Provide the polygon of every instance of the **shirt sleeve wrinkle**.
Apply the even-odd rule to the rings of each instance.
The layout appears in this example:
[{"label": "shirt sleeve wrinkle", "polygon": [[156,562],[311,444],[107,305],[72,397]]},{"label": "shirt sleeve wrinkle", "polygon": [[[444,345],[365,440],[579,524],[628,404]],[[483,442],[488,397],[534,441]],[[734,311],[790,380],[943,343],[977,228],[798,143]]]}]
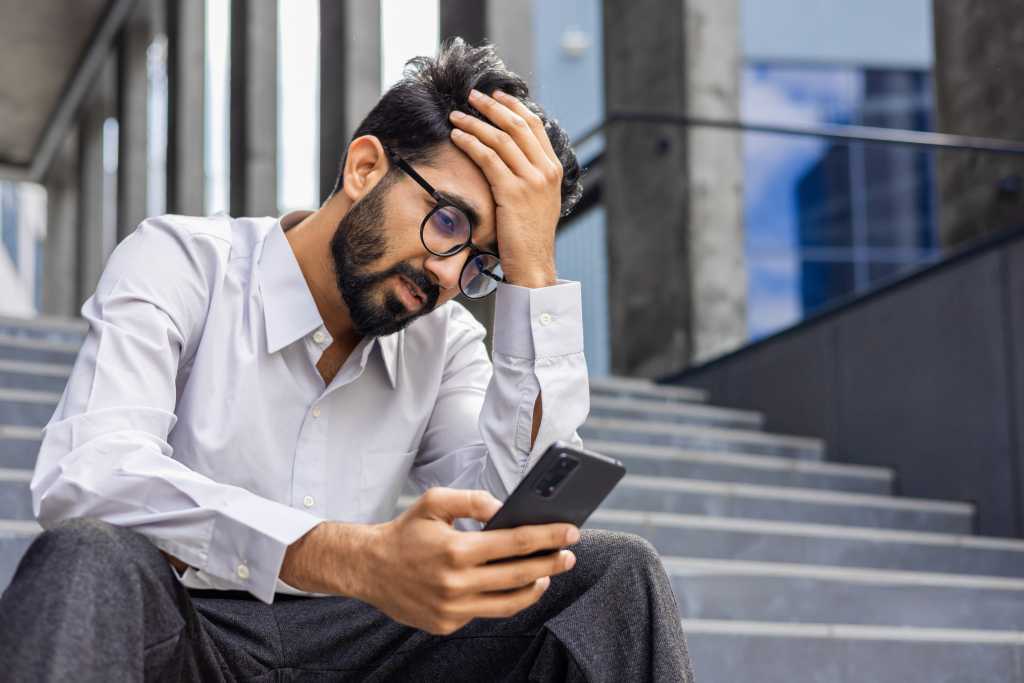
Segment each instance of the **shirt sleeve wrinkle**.
[{"label": "shirt sleeve wrinkle", "polygon": [[[421,490],[433,485],[486,489],[503,500],[552,441],[560,439],[581,445],[577,430],[589,411],[589,387],[582,343],[582,310],[579,283],[561,281],[552,287],[533,289],[500,284],[496,303],[492,359],[487,358],[482,328],[462,306],[454,306],[448,332],[458,340],[448,346],[449,355],[437,401],[411,477]],[[543,415],[536,442],[531,449],[534,403],[542,395]],[[480,327],[480,332],[467,339],[459,332],[467,325]]]},{"label": "shirt sleeve wrinkle", "polygon": [[[264,601],[271,602],[286,547],[321,521],[313,515],[258,496],[244,489],[216,482],[175,460],[167,438],[175,423],[176,382],[182,355],[201,336],[211,293],[222,275],[229,244],[213,236],[196,234],[177,224],[175,216],[147,220],[113,251],[95,292],[81,308],[89,329],[57,411],[45,430],[31,485],[34,513],[45,528],[70,517],[96,517],[142,532],[156,545],[202,571],[233,583]],[[236,571],[242,563],[248,571]]]}]

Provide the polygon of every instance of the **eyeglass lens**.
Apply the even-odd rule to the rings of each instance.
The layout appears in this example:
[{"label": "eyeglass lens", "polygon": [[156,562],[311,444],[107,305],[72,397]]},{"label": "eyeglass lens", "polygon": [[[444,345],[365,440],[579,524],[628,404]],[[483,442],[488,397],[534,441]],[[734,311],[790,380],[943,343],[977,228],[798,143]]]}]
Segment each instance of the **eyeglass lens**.
[{"label": "eyeglass lens", "polygon": [[496,289],[498,283],[503,276],[500,260],[492,254],[486,253],[478,253],[468,260],[461,273],[460,285],[463,292],[468,298],[480,298],[489,294]]},{"label": "eyeglass lens", "polygon": [[457,252],[469,242],[471,234],[470,222],[462,211],[452,206],[441,206],[432,212],[428,217],[423,228],[423,241],[428,250],[437,255],[446,256]]}]

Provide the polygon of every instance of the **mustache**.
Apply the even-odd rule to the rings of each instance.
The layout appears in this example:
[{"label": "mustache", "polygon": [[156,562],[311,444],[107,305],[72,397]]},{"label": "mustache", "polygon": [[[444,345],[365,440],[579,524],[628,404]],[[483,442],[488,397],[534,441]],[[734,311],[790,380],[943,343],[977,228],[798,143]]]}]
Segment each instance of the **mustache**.
[{"label": "mustache", "polygon": [[394,266],[378,273],[361,276],[362,285],[369,286],[382,282],[395,275],[403,276],[417,286],[425,296],[424,311],[430,311],[435,307],[440,296],[440,287],[425,273],[404,262],[400,262]]}]

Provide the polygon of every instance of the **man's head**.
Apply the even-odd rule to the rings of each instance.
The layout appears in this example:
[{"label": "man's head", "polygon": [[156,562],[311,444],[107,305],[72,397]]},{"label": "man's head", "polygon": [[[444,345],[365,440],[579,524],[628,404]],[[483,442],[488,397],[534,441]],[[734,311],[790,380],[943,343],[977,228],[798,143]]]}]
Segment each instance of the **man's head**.
[{"label": "man's head", "polygon": [[[459,38],[445,44],[436,58],[420,57],[408,62],[403,79],[386,92],[353,134],[332,195],[344,194],[352,204],[332,239],[331,250],[339,287],[357,334],[377,336],[393,333],[459,293],[458,276],[470,250],[448,257],[432,256],[420,242],[419,226],[436,201],[389,160],[385,148],[403,158],[449,201],[463,209],[474,222],[472,240],[475,246],[496,252],[495,204],[488,184],[479,168],[450,141],[452,110],[483,118],[467,101],[472,88],[487,93],[499,89],[518,98],[543,120],[545,131],[563,168],[561,210],[565,216],[580,198],[579,167],[565,132],[530,99],[524,81],[506,68],[491,46],[471,47]],[[411,311],[404,293],[410,283],[420,299]]]}]

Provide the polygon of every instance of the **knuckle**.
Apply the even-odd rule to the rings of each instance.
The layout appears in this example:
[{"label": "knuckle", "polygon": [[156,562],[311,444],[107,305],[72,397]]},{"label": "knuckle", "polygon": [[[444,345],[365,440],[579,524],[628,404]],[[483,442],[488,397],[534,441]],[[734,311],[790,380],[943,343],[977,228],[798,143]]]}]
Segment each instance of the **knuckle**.
[{"label": "knuckle", "polygon": [[515,532],[512,539],[515,550],[520,554],[528,554],[532,548],[532,544],[530,536],[525,530],[520,530]]},{"label": "knuckle", "polygon": [[518,129],[524,129],[528,127],[527,121],[521,116],[517,115],[512,118],[512,124]]},{"label": "knuckle", "polygon": [[511,144],[514,142],[511,135],[504,131],[497,131],[495,135],[495,141],[497,145],[506,146]]},{"label": "knuckle", "polygon": [[561,164],[551,163],[545,169],[545,177],[551,181],[560,181],[563,174],[563,170]]}]

